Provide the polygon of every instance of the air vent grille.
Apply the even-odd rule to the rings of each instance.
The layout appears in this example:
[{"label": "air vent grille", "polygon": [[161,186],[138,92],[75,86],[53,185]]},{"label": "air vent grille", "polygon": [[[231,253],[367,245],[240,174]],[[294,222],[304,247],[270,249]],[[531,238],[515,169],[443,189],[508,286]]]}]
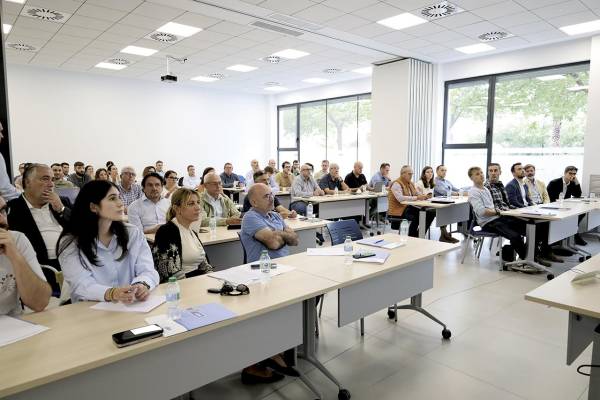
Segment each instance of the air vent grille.
[{"label": "air vent grille", "polygon": [[329,74],[335,74],[342,73],[343,71],[342,69],[338,68],[326,68],[328,69],[324,69],[323,72]]},{"label": "air vent grille", "polygon": [[299,28],[315,31],[319,30],[323,28],[323,26],[318,25],[298,18],[287,15],[276,13],[269,15],[269,19],[281,22]]},{"label": "air vent grille", "polygon": [[447,1],[443,1],[443,2],[426,7],[421,10],[420,14],[429,20],[433,20],[442,18],[462,12],[464,10],[456,5]]},{"label": "air vent grille", "polygon": [[164,43],[175,43],[181,40],[183,38],[181,38],[176,35],[168,33],[160,32],[153,32],[145,37],[145,38],[156,41]]},{"label": "air vent grille", "polygon": [[262,61],[273,64],[277,64],[285,61],[285,59],[281,58],[281,57],[273,55],[272,55],[265,57],[261,58]]},{"label": "air vent grille", "polygon": [[478,36],[479,40],[485,42],[495,41],[505,39],[509,37],[513,37],[514,35],[507,32],[499,31],[492,31],[494,32],[489,32],[482,34]]},{"label": "air vent grille", "polygon": [[24,6],[20,14],[22,16],[52,22],[63,23],[70,18],[71,14],[66,13],[42,7]]},{"label": "air vent grille", "polygon": [[132,63],[128,60],[123,58],[113,58],[106,61],[109,63],[120,65],[128,65]]},{"label": "air vent grille", "polygon": [[227,76],[221,73],[212,73],[208,75],[209,77],[221,80],[225,78]]}]

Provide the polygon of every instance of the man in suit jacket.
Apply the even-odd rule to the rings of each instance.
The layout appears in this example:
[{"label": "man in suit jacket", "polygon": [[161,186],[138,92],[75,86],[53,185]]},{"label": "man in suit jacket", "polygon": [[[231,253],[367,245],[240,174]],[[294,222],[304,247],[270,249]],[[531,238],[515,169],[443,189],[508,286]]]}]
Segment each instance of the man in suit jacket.
[{"label": "man in suit jacket", "polygon": [[[52,170],[46,165],[40,164],[33,164],[24,171],[23,182],[24,191],[22,195],[8,203],[10,210],[8,217],[8,222],[11,229],[24,233],[31,243],[36,253],[37,258],[40,265],[48,265],[60,270],[60,266],[56,254],[57,239],[70,218],[70,201],[65,198],[61,198],[53,191],[54,187]],[[54,294],[60,291],[53,274],[47,274],[46,276],[53,289]]]},{"label": "man in suit jacket", "polygon": [[509,204],[519,208],[530,206],[534,204],[531,199],[528,186],[523,181],[525,174],[521,163],[516,163],[511,166],[511,171],[513,178],[505,187],[508,196]]},{"label": "man in suit jacket", "polygon": [[555,179],[549,182],[547,188],[548,194],[551,202],[558,200],[560,193],[564,193],[564,200],[572,197],[576,198],[581,197],[582,194],[581,187],[576,177],[578,169],[574,166],[566,166],[563,177]]}]

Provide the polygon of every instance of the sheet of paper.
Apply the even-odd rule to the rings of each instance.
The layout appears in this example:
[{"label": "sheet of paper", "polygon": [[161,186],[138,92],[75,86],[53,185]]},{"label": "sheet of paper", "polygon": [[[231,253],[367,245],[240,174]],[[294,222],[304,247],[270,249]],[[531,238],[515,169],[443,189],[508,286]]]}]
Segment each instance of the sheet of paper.
[{"label": "sheet of paper", "polygon": [[381,264],[385,263],[390,254],[388,252],[376,250],[372,252],[375,253],[375,256],[357,259],[352,260],[355,262],[357,262],[376,263]]},{"label": "sheet of paper", "polygon": [[175,321],[184,327],[188,330],[196,329],[208,325],[212,324],[235,317],[237,315],[219,303],[208,303],[183,310],[181,317]]},{"label": "sheet of paper", "polygon": [[381,239],[375,238],[366,238],[368,239],[363,239],[356,242],[356,243],[361,244],[373,246],[382,248],[391,249],[397,248],[403,246],[404,244],[402,243],[386,241]]},{"label": "sheet of paper", "polygon": [[98,310],[120,312],[129,312],[146,313],[152,310],[165,302],[165,296],[151,296],[145,301],[137,302],[130,304],[125,304],[120,302],[116,303],[110,302],[100,302],[91,307],[93,309]]},{"label": "sheet of paper", "polygon": [[[250,264],[246,264],[240,266],[234,267],[224,270],[211,273],[207,275],[213,278],[237,284],[251,284],[260,281],[262,277],[260,269],[251,269]],[[277,268],[271,269],[271,277],[275,276],[294,270],[294,267],[281,264],[277,264]]]},{"label": "sheet of paper", "polygon": [[23,340],[32,336],[33,336],[50,329],[44,326],[35,324],[15,318],[3,315],[4,316],[0,316],[0,347]]},{"label": "sheet of paper", "polygon": [[163,336],[166,337],[185,332],[188,330],[184,327],[171,319],[166,314],[157,315],[145,318],[145,321],[149,324],[155,324],[160,326],[163,330]]},{"label": "sheet of paper", "polygon": [[314,248],[307,248],[307,255],[310,256],[344,256],[344,251],[343,247],[316,247]]}]

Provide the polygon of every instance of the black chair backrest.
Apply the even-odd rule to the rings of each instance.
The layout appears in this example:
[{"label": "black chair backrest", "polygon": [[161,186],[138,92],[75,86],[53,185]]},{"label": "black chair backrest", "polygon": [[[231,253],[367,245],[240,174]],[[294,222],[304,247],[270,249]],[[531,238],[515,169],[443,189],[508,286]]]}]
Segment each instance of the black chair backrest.
[{"label": "black chair backrest", "polygon": [[332,222],[327,224],[327,228],[331,239],[332,245],[344,243],[346,236],[350,236],[353,242],[354,241],[363,239],[363,235],[357,222],[353,219],[347,219],[349,220],[344,220]]},{"label": "black chair backrest", "polygon": [[239,232],[237,232],[237,234],[239,238],[240,243],[243,251],[243,264],[246,264],[247,262],[247,255],[246,250],[244,246],[244,244],[241,238],[241,233]]},{"label": "black chair backrest", "polygon": [[183,181],[184,177],[180,177],[178,181],[178,186],[182,187],[183,185]]}]

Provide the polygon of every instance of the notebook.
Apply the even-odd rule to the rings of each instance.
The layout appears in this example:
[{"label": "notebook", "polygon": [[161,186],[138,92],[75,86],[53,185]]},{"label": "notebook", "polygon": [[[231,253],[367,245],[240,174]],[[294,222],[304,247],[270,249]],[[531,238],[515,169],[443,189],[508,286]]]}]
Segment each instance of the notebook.
[{"label": "notebook", "polygon": [[400,247],[404,245],[403,243],[400,243],[388,241],[375,237],[373,238],[369,238],[360,240],[355,243],[357,243],[381,248],[390,249],[394,249]]}]

